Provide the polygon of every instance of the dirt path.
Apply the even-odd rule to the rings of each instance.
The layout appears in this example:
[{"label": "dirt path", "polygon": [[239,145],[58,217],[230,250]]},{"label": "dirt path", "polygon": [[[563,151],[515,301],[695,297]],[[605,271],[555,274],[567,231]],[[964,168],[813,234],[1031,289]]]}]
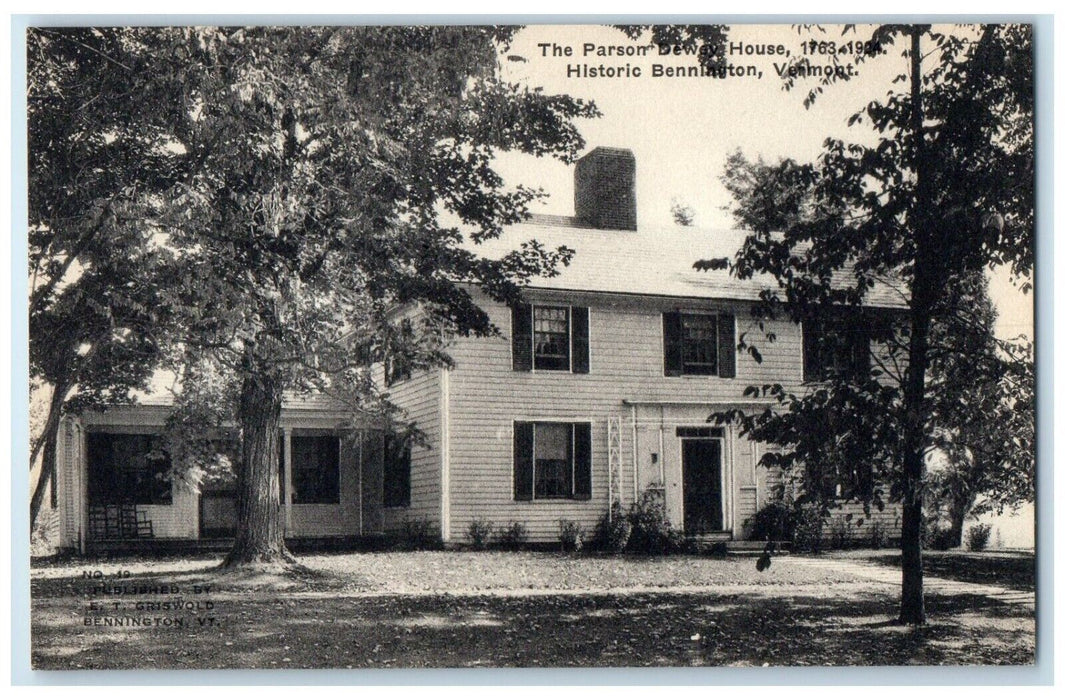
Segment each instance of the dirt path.
[{"label": "dirt path", "polygon": [[[1033,610],[1035,606],[1035,591],[1027,591],[1001,586],[969,582],[955,581],[925,574],[924,581],[926,591],[941,595],[978,595],[1000,602],[1013,605],[1021,605]],[[859,577],[880,583],[901,586],[901,569],[883,566],[871,562],[834,558],[820,558],[811,556],[793,555],[789,559],[798,565],[817,570],[829,570],[846,575]]]}]

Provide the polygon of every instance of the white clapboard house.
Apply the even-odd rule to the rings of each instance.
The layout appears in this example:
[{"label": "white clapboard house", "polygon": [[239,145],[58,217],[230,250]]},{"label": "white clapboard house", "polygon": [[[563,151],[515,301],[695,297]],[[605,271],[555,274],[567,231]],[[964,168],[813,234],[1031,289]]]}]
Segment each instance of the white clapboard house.
[{"label": "white clapboard house", "polygon": [[[779,477],[756,465],[764,447],[746,440],[733,428],[707,424],[708,415],[727,408],[763,409],[766,402],[745,397],[745,387],[777,382],[797,388],[817,381],[833,356],[818,345],[833,329],[806,329],[785,319],[766,322],[776,342],[759,344],[762,362],[735,348],[741,333],[762,337],[749,310],[766,280],[737,280],[724,271],[693,270],[694,260],[735,255],[745,235],[742,231],[637,226],[634,156],[625,149],[596,148],[578,161],[575,171],[575,217],[536,216],[478,248],[487,256],[501,255],[528,240],[575,249],[571,264],[554,277],[534,280],[525,291],[525,304],[512,309],[474,293],[502,334],[499,338],[454,338],[449,349],[455,366],[392,379],[389,393],[427,437],[427,444],[398,449],[369,429],[356,438],[341,437],[351,415],[324,400],[292,400],[282,414],[281,490],[286,531],[289,538],[356,540],[399,531],[408,523],[427,524],[446,543],[466,543],[471,521],[488,521],[498,528],[520,521],[533,542],[557,540],[561,518],[579,523],[590,533],[613,501],[628,506],[647,489],[662,489],[669,521],[688,534],[742,541],[747,519],[778,492]],[[235,506],[230,486],[196,488],[155,478],[168,464],[155,443],[169,408],[147,402],[64,419],[60,439],[61,538],[64,549],[86,551],[120,543],[223,541],[233,533]],[[902,300],[885,286],[872,292],[871,305],[900,308]],[[890,507],[876,518],[895,536],[898,531],[898,514]],[[403,308],[395,313],[416,317],[418,308]]]}]

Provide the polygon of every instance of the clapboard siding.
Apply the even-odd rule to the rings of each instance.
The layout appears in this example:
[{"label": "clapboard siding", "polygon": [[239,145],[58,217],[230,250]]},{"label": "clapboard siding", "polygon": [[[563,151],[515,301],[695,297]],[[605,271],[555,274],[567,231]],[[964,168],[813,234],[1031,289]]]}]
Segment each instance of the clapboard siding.
[{"label": "clapboard siding", "polygon": [[[728,406],[746,402],[743,391],[751,383],[776,382],[795,384],[801,381],[800,328],[787,321],[770,322],[766,329],[776,334],[775,342],[767,344],[744,305],[726,302],[610,297],[599,295],[537,295],[534,291],[529,298],[546,303],[566,303],[590,307],[590,373],[512,371],[509,309],[481,298],[477,299],[503,333],[503,338],[457,340],[450,349],[456,365],[450,376],[450,468],[451,536],[463,542],[471,520],[485,519],[500,527],[516,521],[525,524],[532,540],[556,539],[560,519],[576,520],[589,531],[608,506],[608,418],[622,416],[621,438],[626,470],[621,491],[626,503],[647,486],[665,478],[667,492],[680,493],[680,443],[673,430],[679,425],[705,425],[709,405]],[[539,420],[592,422],[592,498],[588,501],[550,499],[519,503],[513,499],[512,464],[513,422]],[[736,377],[664,377],[662,312],[675,311],[731,312],[737,316],[737,336],[746,332],[749,343],[759,341],[762,363],[745,353],[736,354]],[[725,454],[733,488],[728,498],[732,524],[748,516],[749,500],[741,500],[738,488],[755,486],[751,445],[729,431]],[[636,407],[638,475],[632,472],[632,409],[625,402],[699,402],[701,406]],[[682,516],[678,499],[667,499],[670,520],[680,523]],[[661,450],[660,461],[652,464],[651,453]]]},{"label": "clapboard siding", "polygon": [[411,498],[409,507],[383,508],[383,527],[386,532],[398,532],[403,530],[406,521],[416,522],[427,521],[431,523],[435,531],[439,533],[441,502],[440,484],[441,480],[440,424],[441,400],[441,370],[417,372],[409,379],[394,384],[389,391],[391,400],[405,411],[404,419],[414,422],[427,441],[427,445],[413,445],[411,449]]},{"label": "clapboard siding", "polygon": [[[573,296],[569,302],[552,301],[590,306],[590,371],[587,375],[548,371],[513,372],[510,365],[509,309],[482,299],[482,305],[506,337],[487,339],[459,339],[450,350],[457,365],[453,378],[452,396],[470,399],[470,393],[489,386],[498,395],[500,382],[514,393],[524,396],[534,393],[541,398],[574,398],[575,392],[592,400],[603,391],[609,392],[609,398],[640,398],[644,400],[682,400],[720,402],[743,399],[743,391],[750,383],[767,382],[799,383],[801,379],[801,336],[798,326],[788,321],[767,322],[766,329],[776,334],[775,342],[767,342],[744,305],[708,301],[687,303],[680,300],[619,300],[615,301]],[[729,311],[737,316],[737,336],[746,333],[748,342],[756,343],[762,356],[760,364],[747,352],[738,352],[736,378],[685,376],[665,378],[663,364],[662,311],[692,311]]]},{"label": "clapboard siding", "polygon": [[873,529],[878,522],[886,538],[896,541],[901,538],[902,508],[896,504],[887,504],[882,512],[873,505],[867,515],[862,503],[848,502],[837,504],[831,508],[824,529],[825,541],[831,541],[833,530],[838,528],[846,532],[848,541],[844,542],[845,546],[863,540],[869,540],[873,533]]},{"label": "clapboard siding", "polygon": [[198,537],[199,500],[197,492],[183,483],[174,483],[172,490],[172,503],[168,505],[138,505],[136,510],[145,512],[145,517],[151,521],[154,537],[164,539],[189,539]]}]

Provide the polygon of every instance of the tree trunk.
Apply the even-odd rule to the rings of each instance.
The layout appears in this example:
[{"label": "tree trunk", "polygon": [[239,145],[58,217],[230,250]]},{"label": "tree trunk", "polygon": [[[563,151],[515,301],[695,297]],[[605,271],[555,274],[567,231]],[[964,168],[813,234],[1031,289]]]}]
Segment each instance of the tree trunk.
[{"label": "tree trunk", "polygon": [[951,546],[958,547],[962,545],[964,522],[973,508],[976,500],[976,495],[968,485],[959,477],[958,481],[951,490],[948,511],[950,526]]},{"label": "tree trunk", "polygon": [[[60,417],[68,389],[57,385],[53,391],[49,406],[49,411],[43,433],[38,443],[43,449],[41,466],[31,498],[30,511],[30,529],[34,527],[43,504],[45,494],[50,488],[51,498],[50,503],[52,508],[57,507],[56,476],[57,442],[60,423]],[[31,457],[31,468],[36,456],[35,452]]]},{"label": "tree trunk", "polygon": [[901,534],[902,588],[899,621],[905,624],[922,624],[925,620],[921,534],[923,511],[922,485],[924,474],[924,418],[925,376],[928,364],[928,338],[933,297],[933,256],[935,252],[928,223],[930,202],[925,156],[921,83],[921,51],[920,36],[927,28],[914,26],[911,31],[911,130],[914,140],[915,202],[911,213],[915,250],[914,268],[911,295],[911,332],[908,368],[904,390],[905,413],[903,431],[903,512]]},{"label": "tree trunk", "polygon": [[951,506],[949,515],[950,517],[950,530],[949,528],[950,543],[952,547],[960,547],[962,543],[962,538],[963,526],[966,513],[965,509],[960,506],[956,503]]},{"label": "tree trunk", "polygon": [[242,456],[237,476],[238,502],[238,517],[237,532],[233,548],[222,564],[223,569],[260,564],[294,564],[295,560],[285,546],[279,494],[278,462],[279,448],[279,425],[282,397],[282,384],[279,378],[269,371],[255,371],[256,365],[249,363],[243,379],[239,408],[242,433]]}]

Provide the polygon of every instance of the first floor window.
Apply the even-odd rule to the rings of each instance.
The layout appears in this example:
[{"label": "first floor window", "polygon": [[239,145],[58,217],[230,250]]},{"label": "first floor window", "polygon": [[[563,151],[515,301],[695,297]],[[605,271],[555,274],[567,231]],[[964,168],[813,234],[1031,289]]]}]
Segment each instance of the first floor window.
[{"label": "first floor window", "polygon": [[828,467],[822,472],[820,481],[822,497],[827,500],[844,499],[852,496],[858,482],[856,471],[842,467]]},{"label": "first floor window", "polygon": [[573,496],[572,426],[568,424],[545,423],[534,426],[534,459],[535,479],[534,498],[567,498]]},{"label": "first floor window", "polygon": [[591,423],[547,422],[515,422],[514,427],[514,500],[555,499],[576,499],[585,500],[591,498]]},{"label": "first floor window", "polygon": [[411,450],[409,441],[388,435],[385,440],[385,456],[383,482],[384,502],[384,507],[409,507],[411,498]]},{"label": "first floor window", "polygon": [[172,491],[170,478],[170,456],[163,448],[163,439],[156,435],[134,434],[90,433],[88,437],[89,500],[91,505],[170,505],[172,501]]},{"label": "first floor window", "polygon": [[339,438],[331,435],[292,435],[291,440],[291,464],[292,504],[339,504]]}]

